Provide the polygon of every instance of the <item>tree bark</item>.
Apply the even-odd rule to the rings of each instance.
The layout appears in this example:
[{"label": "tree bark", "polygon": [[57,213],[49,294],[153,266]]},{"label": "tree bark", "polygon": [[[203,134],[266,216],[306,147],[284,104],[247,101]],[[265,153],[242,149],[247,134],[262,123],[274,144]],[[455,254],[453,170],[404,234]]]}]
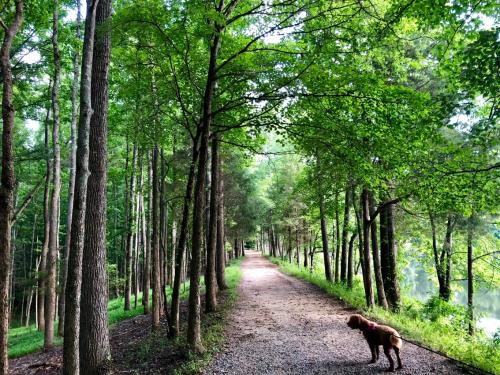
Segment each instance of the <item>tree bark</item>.
[{"label": "tree bark", "polygon": [[324,209],[324,196],[320,193],[320,214],[321,228],[322,240],[323,254],[324,262],[325,276],[328,281],[332,282],[332,274],[331,269],[329,252],[328,245],[328,238],[326,221]]},{"label": "tree bark", "polygon": [[39,331],[45,331],[45,304],[46,282],[46,274],[47,256],[49,247],[50,225],[50,186],[52,179],[52,172],[49,148],[49,133],[50,105],[47,109],[45,120],[45,134],[44,139],[46,158],[46,169],[44,193],[44,238],[42,246],[41,258],[39,271],[38,294],[37,304],[38,328]]},{"label": "tree bark", "polygon": [[160,257],[159,208],[159,173],[158,166],[159,152],[158,147],[156,144],[153,149],[152,164],[152,172],[153,174],[152,183],[152,260],[153,269],[152,280],[153,293],[152,300],[152,327],[155,331],[160,328],[161,305],[161,279],[160,270],[161,266],[160,261]]},{"label": "tree bark", "polygon": [[[376,220],[371,220],[370,230],[372,247],[372,252],[374,267],[375,278],[377,291],[377,299],[378,305],[386,309],[388,308],[388,304],[384,287],[379,249],[378,245],[377,232],[378,234]],[[369,210],[371,216],[375,210],[375,203],[373,193],[369,192]]]},{"label": "tree bark", "polygon": [[8,302],[9,290],[11,235],[11,217],[13,213],[14,202],[15,179],[13,147],[13,139],[15,112],[13,104],[13,80],[10,62],[10,52],[13,40],[20,28],[23,20],[23,0],[15,0],[15,14],[11,25],[7,27],[4,24],[4,36],[0,52],[0,67],[3,81],[2,100],[2,118],[3,122],[2,145],[2,166],[0,184],[0,375],[7,375],[8,371],[7,339],[9,326],[9,306]]},{"label": "tree bark", "polygon": [[[210,47],[210,56],[203,102],[203,111],[201,125],[200,148],[198,162],[198,167],[194,195],[192,245],[190,275],[190,285],[187,338],[188,344],[191,350],[195,352],[203,352],[204,348],[201,341],[200,312],[200,279],[201,256],[202,234],[204,199],[205,181],[205,176],[207,168],[208,152],[208,143],[210,128],[212,117],[212,104],[217,76],[216,78],[217,59],[220,46],[220,40],[223,30],[223,26],[215,22],[215,28]],[[216,10],[221,13],[225,2],[221,0]]]},{"label": "tree bark", "polygon": [[142,216],[141,220],[142,224],[141,231],[142,229],[143,247],[143,257],[144,261],[143,266],[143,271],[142,288],[143,292],[142,299],[142,304],[144,308],[144,314],[149,314],[150,310],[149,305],[150,276],[150,244],[146,222],[146,218],[144,196],[145,195],[141,194],[140,199],[140,207],[141,205],[140,213]]},{"label": "tree bark", "polygon": [[190,207],[193,193],[193,187],[195,175],[195,169],[199,155],[198,143],[200,135],[200,129],[198,128],[194,140],[193,138],[192,159],[190,166],[184,199],[181,224],[179,235],[179,239],[176,252],[175,265],[174,284],[172,292],[172,302],[169,329],[169,337],[173,338],[178,336],[179,332],[179,318],[180,296],[180,288],[182,280],[183,262],[187,239]]},{"label": "tree bark", "polygon": [[51,102],[52,102],[53,125],[52,132],[53,161],[52,165],[53,169],[53,184],[51,198],[50,211],[49,249],[47,259],[47,291],[45,299],[45,325],[44,348],[46,350],[53,347],[54,343],[54,327],[56,312],[57,265],[58,254],[59,250],[59,211],[61,184],[61,165],[59,135],[60,120],[59,113],[59,96],[61,67],[60,64],[60,56],[58,40],[59,4],[57,0],[55,0],[53,14],[53,27],[52,40],[54,64],[54,71]]},{"label": "tree bark", "polygon": [[207,260],[205,278],[206,291],[205,300],[205,309],[207,313],[215,311],[217,306],[217,300],[216,296],[217,290],[216,267],[217,235],[217,227],[219,199],[219,147],[217,135],[213,133],[212,137],[211,156],[211,178],[210,201],[210,208],[208,234],[207,252],[206,257]]},{"label": "tree bark", "polygon": [[340,280],[345,283],[347,276],[348,250],[347,248],[348,234],[350,207],[351,204],[350,199],[350,186],[347,184],[346,188],[344,200],[344,211],[342,233],[342,242],[341,259],[340,264],[341,262],[340,273]]},{"label": "tree bark", "polygon": [[126,264],[125,271],[125,287],[124,310],[126,311],[130,310],[131,305],[130,305],[132,289],[132,255],[133,251],[134,219],[134,212],[135,208],[134,202],[135,190],[135,172],[137,160],[137,147],[134,143],[133,149],[132,164],[130,175],[127,208],[128,206],[126,250],[125,259]]},{"label": "tree bark", "polygon": [[339,283],[340,279],[340,228],[339,215],[338,200],[339,194],[337,191],[335,198],[335,226],[336,230],[335,255],[335,282]]},{"label": "tree bark", "polygon": [[107,197],[106,191],[107,179],[107,152],[108,76],[110,57],[111,34],[108,24],[112,11],[112,0],[101,0],[97,6],[96,17],[96,27],[99,31],[95,39],[93,52],[91,102],[94,112],[91,118],[89,140],[90,155],[89,160],[90,176],[88,180],[88,206],[85,219],[85,239],[83,257],[82,291],[81,298],[82,312],[81,316],[80,353],[81,364],[80,373],[88,375],[98,375],[109,373],[110,353],[107,306],[108,302],[106,264],[106,243]]},{"label": "tree bark", "polygon": [[217,242],[216,246],[217,250],[216,259],[216,273],[217,283],[219,290],[227,289],[227,286],[225,278],[225,270],[226,262],[225,258],[226,254],[225,247],[224,208],[224,186],[222,170],[221,171],[222,161],[219,156],[219,163],[218,192],[219,200],[218,204],[217,225]]},{"label": "tree bark", "polygon": [[[69,159],[70,163],[70,174],[68,192],[68,202],[66,227],[65,250],[63,264],[63,269],[62,282],[59,303],[59,321],[58,332],[59,336],[63,336],[64,332],[65,308],[65,293],[68,271],[68,262],[70,247],[71,229],[73,210],[73,206],[76,171],[76,153],[77,149],[76,140],[78,113],[78,106],[77,102],[78,98],[79,68],[79,51],[76,47],[73,56],[73,76],[71,96],[71,105],[72,109],[70,131],[70,141],[71,147]],[[81,38],[80,32],[81,12],[80,1],[77,1],[76,38],[79,42]]]},{"label": "tree bark", "polygon": [[468,217],[467,228],[467,275],[468,282],[467,295],[468,317],[468,332],[470,336],[474,335],[475,328],[474,319],[474,295],[473,254],[473,230],[474,212]]},{"label": "tree bark", "polygon": [[370,225],[369,202],[369,193],[367,189],[363,189],[361,196],[362,211],[363,217],[363,254],[364,272],[363,277],[365,293],[366,302],[368,307],[371,308],[374,304],[374,297],[372,283],[372,273],[370,253]]},{"label": "tree bark", "polygon": [[382,279],[388,304],[392,310],[397,311],[400,307],[400,296],[397,271],[397,248],[395,236],[394,209],[394,204],[388,205],[380,211],[380,231],[381,253],[381,265]]},{"label": "tree bark", "polygon": [[65,375],[80,374],[79,346],[80,326],[80,303],[82,276],[82,263],[85,233],[85,221],[87,202],[87,186],[89,174],[89,134],[90,122],[92,114],[91,95],[92,66],[94,42],[95,19],[98,0],[88,1],[87,6],[83,47],[80,88],[80,110],[78,132],[76,166],[76,176],[74,206],[71,230],[70,249],[68,264],[68,276],[66,288],[66,294],[63,357],[63,371]]}]

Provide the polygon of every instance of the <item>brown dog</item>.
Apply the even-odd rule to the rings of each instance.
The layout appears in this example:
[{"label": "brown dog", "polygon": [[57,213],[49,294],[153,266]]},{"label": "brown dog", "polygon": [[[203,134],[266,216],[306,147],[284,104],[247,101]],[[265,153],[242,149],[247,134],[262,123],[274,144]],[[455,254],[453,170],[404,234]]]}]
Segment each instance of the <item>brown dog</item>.
[{"label": "brown dog", "polygon": [[372,357],[371,363],[376,363],[379,358],[379,346],[383,345],[384,352],[390,363],[390,367],[386,370],[390,372],[394,371],[394,362],[391,356],[390,351],[391,347],[395,351],[398,363],[397,369],[402,368],[402,363],[400,357],[400,351],[402,344],[402,340],[398,337],[400,336],[397,331],[390,327],[378,324],[369,320],[358,314],[351,315],[347,324],[352,329],[360,329],[368,343],[371,351]]}]

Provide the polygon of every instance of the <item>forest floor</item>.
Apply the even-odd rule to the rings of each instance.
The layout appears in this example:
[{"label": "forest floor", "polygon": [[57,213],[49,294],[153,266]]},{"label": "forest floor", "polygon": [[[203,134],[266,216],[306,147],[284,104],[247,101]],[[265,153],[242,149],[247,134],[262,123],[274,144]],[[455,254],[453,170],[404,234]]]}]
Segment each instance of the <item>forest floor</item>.
[{"label": "forest floor", "polygon": [[[390,365],[381,350],[379,363],[369,364],[371,355],[367,344],[359,330],[351,330],[346,324],[349,315],[357,311],[338,300],[329,296],[317,287],[304,281],[282,274],[275,265],[256,252],[248,252],[242,266],[243,274],[238,291],[239,297],[226,327],[226,340],[223,350],[206,370],[204,374],[288,374],[371,374],[382,373]],[[463,368],[456,362],[408,343],[403,343],[401,354],[404,369],[396,371],[397,374],[467,374],[472,373],[467,369]]]}]

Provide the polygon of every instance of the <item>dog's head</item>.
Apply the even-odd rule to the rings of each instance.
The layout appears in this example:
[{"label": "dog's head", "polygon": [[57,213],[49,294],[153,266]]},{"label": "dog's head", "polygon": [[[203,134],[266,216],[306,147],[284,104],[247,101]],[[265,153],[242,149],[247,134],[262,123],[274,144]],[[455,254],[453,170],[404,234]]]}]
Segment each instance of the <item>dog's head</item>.
[{"label": "dog's head", "polygon": [[347,324],[351,329],[358,329],[362,326],[365,319],[360,315],[359,314],[355,314],[350,316],[348,321]]}]

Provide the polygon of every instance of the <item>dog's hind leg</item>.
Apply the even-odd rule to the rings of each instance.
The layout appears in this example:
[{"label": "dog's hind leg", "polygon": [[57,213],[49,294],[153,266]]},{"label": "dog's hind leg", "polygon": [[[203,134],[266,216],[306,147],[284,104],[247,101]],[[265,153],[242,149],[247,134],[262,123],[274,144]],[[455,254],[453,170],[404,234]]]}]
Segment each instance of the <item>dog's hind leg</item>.
[{"label": "dog's hind leg", "polygon": [[370,363],[376,363],[378,358],[377,352],[378,350],[378,346],[371,344],[369,344],[372,356]]},{"label": "dog's hind leg", "polygon": [[397,347],[393,347],[397,358],[398,364],[398,365],[397,369],[401,369],[402,367],[402,362],[400,356],[400,349]]},{"label": "dog's hind leg", "polygon": [[377,345],[375,346],[376,350],[376,359],[378,362],[379,358],[379,353],[380,355],[379,350],[379,346]]},{"label": "dog's hind leg", "polygon": [[390,365],[390,367],[385,371],[389,372],[393,372],[394,370],[394,362],[391,356],[390,351],[390,347],[386,346],[384,346],[384,352],[389,361]]}]

